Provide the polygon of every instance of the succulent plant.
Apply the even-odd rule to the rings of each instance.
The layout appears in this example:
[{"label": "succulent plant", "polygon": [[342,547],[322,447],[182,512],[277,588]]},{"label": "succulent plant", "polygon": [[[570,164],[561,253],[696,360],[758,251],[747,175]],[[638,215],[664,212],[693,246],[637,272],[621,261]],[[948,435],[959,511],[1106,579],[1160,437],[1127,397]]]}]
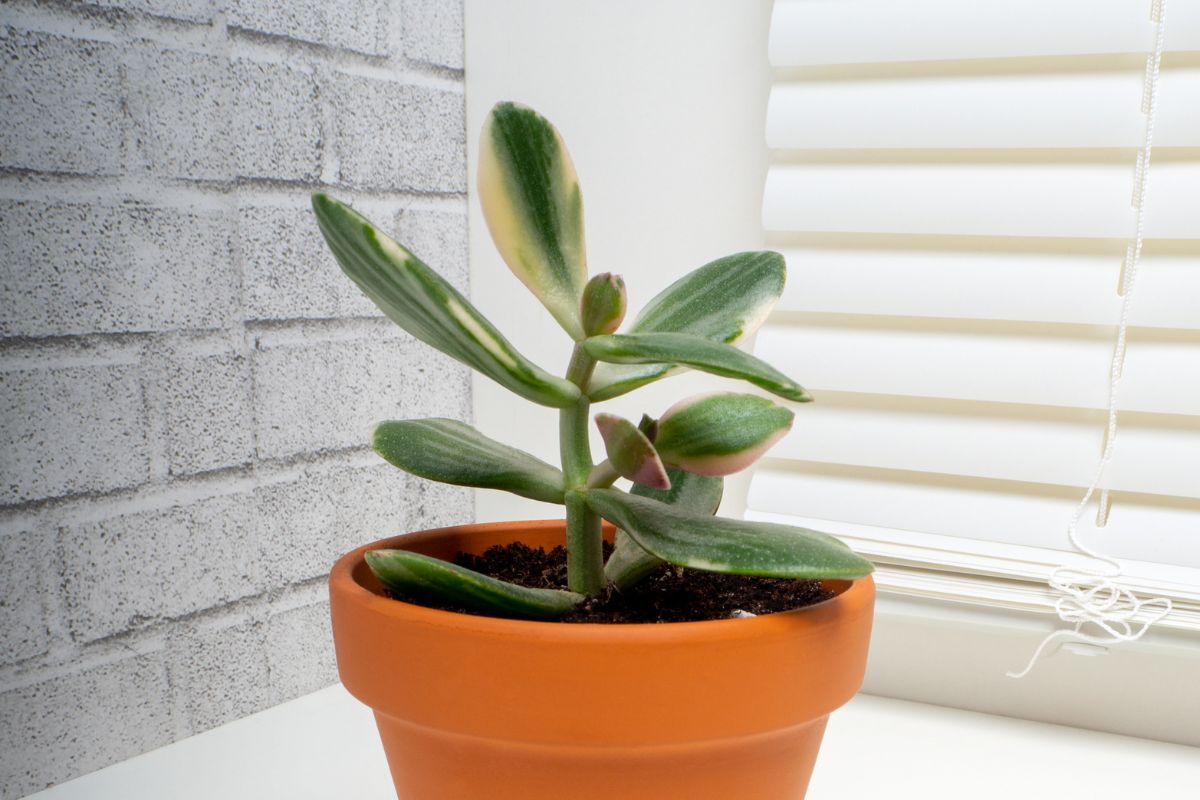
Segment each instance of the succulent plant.
[{"label": "succulent plant", "polygon": [[[758,328],[780,296],[786,275],[783,257],[773,252],[744,252],[717,259],[675,282],[651,300],[621,334],[627,302],[624,280],[610,272],[587,277],[581,192],[571,158],[558,131],[535,110],[508,101],[495,106],[483,127],[479,161],[479,196],[491,235],[505,262],[575,342],[564,377],[555,376],[528,360],[463,296],[412,253],[347,206],[320,193],[312,201],[321,231],[343,270],[384,313],[410,334],[533,402],[559,409],[561,464],[556,467],[450,418],[385,421],[375,427],[371,445],[389,463],[420,477],[463,486],[497,489],[565,506],[569,584],[566,590],[533,589],[508,583],[438,559],[400,549],[369,551],[366,562],[385,584],[403,594],[504,616],[550,619],[560,616],[610,585],[626,590],[666,562],[689,568],[739,574],[810,579],[853,579],[870,573],[871,565],[834,537],[804,528],[715,517],[725,476],[746,467],[789,430],[794,411],[758,393],[716,393],[682,400],[656,419],[646,416],[638,423],[608,413],[595,415],[607,456],[594,464],[589,441],[592,406],[687,368],[741,380],[795,404],[813,399],[797,382],[734,345]],[[604,563],[601,518],[618,528],[613,552]],[[629,493],[612,487],[621,477],[633,482]]]}]

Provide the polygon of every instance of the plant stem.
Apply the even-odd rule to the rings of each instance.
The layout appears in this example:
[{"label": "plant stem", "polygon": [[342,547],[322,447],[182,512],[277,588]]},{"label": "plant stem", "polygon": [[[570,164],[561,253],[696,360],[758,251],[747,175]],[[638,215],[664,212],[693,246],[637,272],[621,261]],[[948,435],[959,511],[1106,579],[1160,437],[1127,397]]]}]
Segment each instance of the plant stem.
[{"label": "plant stem", "polygon": [[567,491],[565,499],[568,560],[568,589],[590,596],[597,596],[602,590],[604,585],[601,525],[599,516],[588,509],[584,497],[584,490],[593,467],[591,458],[589,438],[590,401],[586,394],[587,385],[595,366],[595,362],[578,343],[575,347],[565,378],[576,384],[584,394],[575,404],[560,411],[560,457]]},{"label": "plant stem", "polygon": [[607,459],[593,467],[586,483],[586,488],[606,488],[612,485],[620,476],[612,464],[610,460]]}]

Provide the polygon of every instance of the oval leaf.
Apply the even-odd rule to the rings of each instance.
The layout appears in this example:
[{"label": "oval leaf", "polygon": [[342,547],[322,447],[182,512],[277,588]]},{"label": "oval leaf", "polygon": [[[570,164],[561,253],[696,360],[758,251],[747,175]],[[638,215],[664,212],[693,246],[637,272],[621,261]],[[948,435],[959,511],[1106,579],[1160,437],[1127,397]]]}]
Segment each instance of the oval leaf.
[{"label": "oval leaf", "polygon": [[587,491],[587,503],[590,508],[628,533],[643,548],[666,561],[685,567],[716,572],[802,579],[852,579],[871,573],[873,566],[832,536],[812,530],[762,522],[741,521],[701,515],[653,500],[609,489],[593,489]]},{"label": "oval leaf", "polygon": [[742,379],[784,398],[798,402],[808,402],[813,399],[801,386],[765,362],[732,346],[691,335],[672,333],[647,333],[590,337],[583,343],[588,354],[600,361],[625,364],[650,364],[666,362],[683,365],[720,376]]},{"label": "oval leaf", "polygon": [[408,472],[431,480],[463,486],[506,490],[518,495],[547,502],[563,503],[563,474],[556,468],[523,451],[492,440],[465,423],[450,419],[434,418],[383,422],[376,426],[372,436],[372,445],[375,451],[390,463]]},{"label": "oval leaf", "polygon": [[496,579],[445,561],[405,550],[376,550],[365,553],[366,562],[374,574],[391,590],[401,595],[479,611],[495,616],[546,619],[562,616],[585,599],[583,595],[561,590],[528,588]]},{"label": "oval leaf", "polygon": [[343,270],[390,319],[415,337],[484,374],[523,397],[543,405],[563,408],[576,402],[581,394],[575,384],[549,373],[527,360],[456,290],[413,255],[350,208],[320,193],[313,195],[313,205],[322,233]]},{"label": "oval leaf", "polygon": [[[656,500],[697,514],[710,515],[715,514],[723,496],[723,478],[704,476],[676,469],[667,469],[671,486],[669,490],[660,490],[638,485],[633,487],[632,494]],[[614,542],[614,549],[605,566],[605,578],[620,590],[627,589],[652,573],[665,562],[647,551],[622,529],[618,529]]]},{"label": "oval leaf", "polygon": [[727,393],[714,393],[685,399],[668,410],[658,422],[655,446],[663,462],[700,475],[717,476],[730,475],[748,467],[791,429],[794,416],[792,411],[758,395]]},{"label": "oval leaf", "polygon": [[533,109],[510,102],[497,103],[485,122],[480,143],[478,185],[482,211],[498,251],[515,275],[526,285],[574,339],[584,338],[579,315],[580,299],[587,277],[581,192],[571,158],[557,130]]},{"label": "oval leaf", "polygon": [[[629,328],[629,333],[669,332],[690,334],[726,344],[735,344],[754,332],[767,317],[783,291],[787,267],[781,254],[770,251],[754,251],[734,254],[713,261],[688,274],[662,291],[648,303]],[[602,364],[597,367],[590,384],[589,395],[596,401],[612,398],[663,377],[677,368],[668,363],[625,365]]]},{"label": "oval leaf", "polygon": [[608,459],[618,474],[638,484],[662,490],[670,488],[670,483],[664,467],[652,443],[634,424],[618,416],[609,414],[597,414],[595,420],[605,444]]}]

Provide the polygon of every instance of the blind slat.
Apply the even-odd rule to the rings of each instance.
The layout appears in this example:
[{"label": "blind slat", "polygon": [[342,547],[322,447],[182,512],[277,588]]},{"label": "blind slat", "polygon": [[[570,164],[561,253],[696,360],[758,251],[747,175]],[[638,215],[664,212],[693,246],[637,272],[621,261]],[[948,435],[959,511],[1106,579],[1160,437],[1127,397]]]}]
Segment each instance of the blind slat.
[{"label": "blind slat", "polygon": [[[822,246],[780,248],[788,264],[788,281],[778,309],[785,311],[1090,324],[1117,324],[1121,303],[1117,291],[1124,249],[1117,244],[1107,254],[1085,253],[1003,251],[994,240],[992,250],[959,248],[925,249],[908,245],[840,247]],[[1138,326],[1200,330],[1200,249],[1193,255],[1158,254],[1148,248],[1140,263],[1136,301],[1131,313],[1131,324]]]},{"label": "blind slat", "polygon": [[[1131,202],[1134,170],[1130,164],[1085,162],[1029,163],[1030,162],[851,163],[778,164],[769,169],[764,197],[763,224],[768,231],[913,233],[996,236],[1126,238],[1133,232],[1134,218]],[[1196,215],[1200,205],[1200,161],[1159,160],[1154,163],[1146,207],[1146,238],[1200,239]]]},{"label": "blind slat", "polygon": [[[1149,17],[1150,2],[1131,0],[1009,0],[1003,3],[984,3],[955,0],[841,0],[819,2],[791,0],[775,3],[769,43],[769,58],[776,67],[813,65],[1151,52],[1155,28]],[[1168,51],[1200,50],[1200,3],[1176,2],[1170,4],[1170,18],[1165,43]]]},{"label": "blind slat", "polygon": [[[873,321],[853,318],[843,321],[812,321],[792,325],[770,324],[758,334],[756,349],[759,356],[796,378],[819,397],[821,390],[1104,409],[1108,406],[1108,367],[1112,353],[1111,332],[1106,328],[1095,330],[1030,329],[1026,326],[1003,326],[1000,331],[968,325],[923,324],[915,320]],[[1200,415],[1200,336],[1183,339],[1166,333],[1159,339],[1145,331],[1133,331],[1129,341],[1123,390],[1118,398],[1122,409],[1165,414]]]},{"label": "blind slat", "polygon": [[[893,397],[848,396],[825,392],[812,404],[799,409],[791,432],[772,450],[773,457],[780,458],[1070,486],[1087,486],[1098,462],[1104,421],[1104,412],[1092,410],[983,406]],[[1154,418],[1158,415],[1123,415],[1118,445],[1105,482],[1109,488],[1133,492],[1200,498],[1200,470],[1180,466],[1196,464],[1195,455],[1200,452],[1200,421],[1189,417]]]},{"label": "blind slat", "polygon": [[[750,489],[747,506],[757,511],[794,515],[965,538],[1047,548],[1070,549],[1065,526],[1078,502],[1078,490],[994,481],[920,476],[911,473],[839,469],[826,465],[802,463],[785,471],[761,469]],[[1081,538],[1120,558],[1131,558],[1200,567],[1200,551],[1195,520],[1200,511],[1200,502],[1121,494],[1115,498],[1105,527],[1096,527],[1096,514],[1084,514],[1077,529]]]},{"label": "blind slat", "polygon": [[[776,85],[771,91],[767,119],[767,142],[773,148],[1130,148],[1141,144],[1144,120],[1138,111],[1144,86],[1142,69],[1106,72],[1040,73],[974,75],[938,75],[909,78],[841,80],[814,80]],[[1165,69],[1161,75],[1154,144],[1160,147],[1200,146],[1200,68]]]}]

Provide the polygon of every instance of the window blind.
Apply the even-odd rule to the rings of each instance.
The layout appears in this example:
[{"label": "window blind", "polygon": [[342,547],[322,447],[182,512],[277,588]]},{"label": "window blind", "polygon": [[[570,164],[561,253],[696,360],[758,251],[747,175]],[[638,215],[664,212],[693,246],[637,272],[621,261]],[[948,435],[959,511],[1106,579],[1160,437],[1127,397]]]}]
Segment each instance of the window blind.
[{"label": "window blind", "polygon": [[1155,34],[1151,0],[776,0],[768,50],[775,73],[765,125],[771,156],[761,214],[769,243],[788,258],[790,285],[756,342],[756,353],[801,380],[818,400],[798,411],[793,430],[751,477],[746,516],[802,524],[839,534],[880,563],[879,583],[887,590],[1042,610],[1054,601],[1043,582],[1050,568],[1070,560],[1067,523],[1100,458],[1126,248],[1134,232],[1137,180],[1148,180],[1144,247],[1133,304],[1115,456],[1104,478],[1112,502],[1104,525],[1089,513],[1079,531],[1083,539],[1126,562],[1130,585],[1173,598],[1177,607],[1166,624],[1200,629],[1200,2],[1172,2],[1159,88],[1152,166],[1144,177],[1135,166],[1144,124],[1145,65]]}]

